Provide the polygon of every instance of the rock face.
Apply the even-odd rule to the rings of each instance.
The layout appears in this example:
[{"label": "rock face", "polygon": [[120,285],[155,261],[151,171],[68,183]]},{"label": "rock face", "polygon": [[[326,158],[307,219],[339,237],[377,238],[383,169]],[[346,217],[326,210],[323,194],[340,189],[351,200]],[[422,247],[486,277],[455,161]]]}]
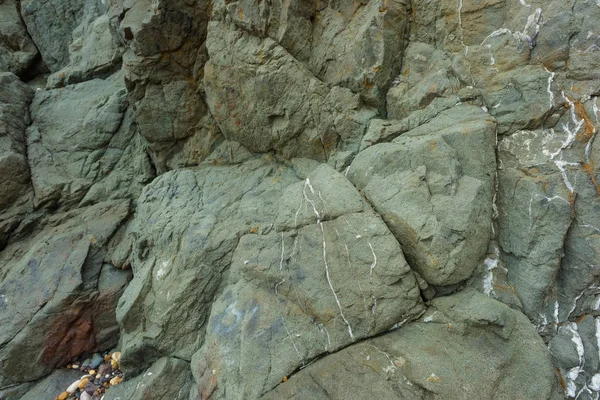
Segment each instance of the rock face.
[{"label": "rock face", "polygon": [[595,137],[600,127],[600,32],[600,5],[594,0],[411,0],[310,1],[222,0],[0,1],[0,399],[56,398],[81,378],[78,372],[64,369],[97,353],[119,354],[121,359],[101,364],[123,374],[106,392],[106,399],[257,399],[320,398],[449,399],[597,399],[600,393],[600,143]]},{"label": "rock face", "polygon": [[[542,340],[524,315],[477,292],[466,290],[460,294],[433,299],[425,317],[403,328],[351,346],[320,360],[300,371],[285,383],[261,397],[267,399],[312,398],[317,399],[340,398],[363,398],[371,396],[378,398],[425,399],[458,398],[522,398],[561,399],[560,391],[552,377],[552,365]],[[525,386],[514,386],[517,381]]]}]

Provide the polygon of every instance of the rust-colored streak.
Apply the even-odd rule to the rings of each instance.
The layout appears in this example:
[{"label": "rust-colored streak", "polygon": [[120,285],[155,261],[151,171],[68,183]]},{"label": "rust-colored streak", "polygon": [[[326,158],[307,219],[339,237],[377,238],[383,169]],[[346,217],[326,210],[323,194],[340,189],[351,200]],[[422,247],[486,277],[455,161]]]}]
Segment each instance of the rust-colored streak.
[{"label": "rust-colored streak", "polygon": [[567,96],[568,99],[573,102],[576,116],[584,121],[583,132],[578,134],[576,138],[579,141],[583,143],[588,143],[591,139],[595,133],[595,129],[584,108],[580,100],[575,100],[571,99]]},{"label": "rust-colored streak", "polygon": [[59,314],[55,314],[49,324],[52,328],[46,333],[46,340],[43,347],[41,361],[45,365],[55,367],[59,365],[66,365],[71,359],[84,353],[90,353],[94,351],[96,346],[92,318],[92,311],[83,305],[79,307],[73,308],[68,312]]},{"label": "rust-colored streak", "polygon": [[587,162],[583,163],[583,169],[590,178],[596,190],[596,195],[599,196],[600,194],[600,186],[596,179],[595,174],[595,166],[593,161],[589,161],[591,162]]}]

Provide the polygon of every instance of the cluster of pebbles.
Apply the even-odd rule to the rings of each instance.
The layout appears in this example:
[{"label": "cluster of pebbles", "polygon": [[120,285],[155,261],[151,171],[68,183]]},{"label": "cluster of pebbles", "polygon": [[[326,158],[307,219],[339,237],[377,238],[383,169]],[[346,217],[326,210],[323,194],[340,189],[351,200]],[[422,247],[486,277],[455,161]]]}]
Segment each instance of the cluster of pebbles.
[{"label": "cluster of pebbles", "polygon": [[72,383],[67,389],[55,398],[55,400],[75,399],[86,400],[102,400],[105,392],[109,388],[120,383],[123,379],[123,374],[119,367],[121,352],[108,352],[104,354],[96,353],[91,357],[80,363],[69,364],[67,368],[80,370],[83,374],[81,378]]}]

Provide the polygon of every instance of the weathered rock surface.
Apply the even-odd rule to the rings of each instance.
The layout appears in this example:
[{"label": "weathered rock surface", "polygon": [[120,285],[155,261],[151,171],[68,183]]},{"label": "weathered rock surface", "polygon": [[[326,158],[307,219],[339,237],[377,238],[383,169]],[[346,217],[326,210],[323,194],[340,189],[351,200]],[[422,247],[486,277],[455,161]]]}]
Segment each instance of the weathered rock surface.
[{"label": "weathered rock surface", "polygon": [[104,2],[89,1],[83,6],[81,22],[72,32],[72,39],[70,38],[68,47],[69,61],[66,65],[60,65],[61,69],[48,77],[47,87],[51,88],[59,87],[84,81],[99,77],[106,77],[116,70],[120,69],[121,59],[124,50],[123,41],[118,31],[116,23],[112,21],[112,13],[108,13]]},{"label": "weathered rock surface", "polygon": [[427,314],[420,320],[396,331],[353,345],[308,366],[261,398],[268,399],[308,398],[315,399],[379,398],[390,399],[495,398],[504,399],[516,398],[531,399],[561,399],[560,390],[549,355],[545,353],[545,344],[523,314],[474,291],[465,291],[458,294],[433,300]]},{"label": "weathered rock surface", "polygon": [[443,113],[429,122],[400,136],[391,143],[372,146],[359,154],[348,170],[348,177],[372,204],[401,244],[410,263],[428,283],[436,285],[452,285],[468,278],[486,252],[490,238],[494,165],[494,122],[477,107],[460,106]]},{"label": "weathered rock surface", "polygon": [[84,3],[76,0],[52,0],[41,2],[34,0],[25,0],[20,2],[21,16],[33,41],[36,45],[46,66],[53,72],[58,70],[67,65],[69,61],[69,45],[72,39],[72,33],[82,20],[84,8]]},{"label": "weathered rock surface", "polygon": [[25,394],[21,399],[26,400],[33,400],[49,398],[54,398],[73,382],[81,377],[81,372],[74,370],[61,369],[55,371],[50,375],[38,383]]},{"label": "weathered rock surface", "polygon": [[412,0],[308,1],[198,0],[48,1],[0,0],[0,399],[56,397],[69,386],[55,369],[118,346],[126,381],[107,390],[107,398],[368,398],[558,398],[597,399],[600,392],[600,260],[599,109],[600,83],[600,8],[595,0]]},{"label": "weathered rock surface", "polygon": [[131,111],[128,107],[127,96],[122,74],[118,73],[104,80],[97,79],[64,88],[38,92],[31,106],[32,123],[27,132],[27,147],[36,204],[56,208],[92,204],[98,201],[122,198],[137,198],[144,183],[151,179],[153,172],[139,138],[136,133]]},{"label": "weathered rock surface", "polygon": [[145,139],[158,174],[173,169],[200,164],[222,139],[219,129],[201,96],[203,69],[207,58],[205,46],[206,28],[210,15],[211,2],[205,0],[195,1],[154,1],[124,2],[122,11],[124,15],[118,26],[125,41],[129,43],[129,47],[123,56],[123,67],[135,113],[134,118],[139,127],[139,133]]},{"label": "weathered rock surface", "polygon": [[0,249],[4,248],[11,234],[26,216],[31,200],[31,180],[26,151],[26,128],[30,122],[28,107],[33,95],[33,90],[23,83],[12,73],[0,73],[0,193],[3,193],[0,197]]},{"label": "weathered rock surface", "polygon": [[38,54],[38,50],[29,35],[20,15],[19,2],[15,0],[4,0],[0,5],[0,72],[11,72],[17,75],[22,75],[30,68],[35,61]]},{"label": "weathered rock surface", "polygon": [[44,376],[58,366],[65,365],[75,356],[85,352],[92,352],[99,348],[109,348],[115,345],[117,340],[114,307],[128,280],[128,271],[119,271],[104,263],[105,246],[128,215],[129,205],[128,201],[100,203],[86,208],[50,217],[44,230],[22,243],[18,242],[5,249],[0,260],[1,271],[0,298],[0,323],[4,327],[0,333],[0,387],[31,381]]},{"label": "weathered rock surface", "polygon": [[194,373],[203,391],[211,390],[214,397],[254,398],[274,387],[279,381],[319,355],[337,350],[354,342],[402,325],[421,314],[423,310],[417,283],[404,258],[400,247],[379,216],[373,213],[354,187],[340,174],[323,164],[302,181],[289,186],[278,201],[279,210],[274,223],[274,231],[242,235],[234,252],[228,279],[222,293],[213,304],[204,345],[191,361]]},{"label": "weathered rock surface", "polygon": [[142,400],[150,398],[173,399],[179,398],[183,399],[189,394],[193,379],[190,372],[188,363],[180,359],[163,357],[156,361],[146,372],[131,380],[110,389],[104,396],[105,400],[118,400],[122,399],[137,400]]}]

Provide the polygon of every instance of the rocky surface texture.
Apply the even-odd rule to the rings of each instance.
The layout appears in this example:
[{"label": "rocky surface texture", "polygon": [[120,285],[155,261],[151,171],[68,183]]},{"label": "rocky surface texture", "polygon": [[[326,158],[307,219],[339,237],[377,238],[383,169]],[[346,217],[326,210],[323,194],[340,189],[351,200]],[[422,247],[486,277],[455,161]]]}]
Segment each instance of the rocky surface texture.
[{"label": "rocky surface texture", "polygon": [[596,0],[359,0],[355,1],[261,0],[0,0],[0,399],[367,399],[598,399],[600,395],[600,141],[595,139],[600,126],[600,3]]}]

